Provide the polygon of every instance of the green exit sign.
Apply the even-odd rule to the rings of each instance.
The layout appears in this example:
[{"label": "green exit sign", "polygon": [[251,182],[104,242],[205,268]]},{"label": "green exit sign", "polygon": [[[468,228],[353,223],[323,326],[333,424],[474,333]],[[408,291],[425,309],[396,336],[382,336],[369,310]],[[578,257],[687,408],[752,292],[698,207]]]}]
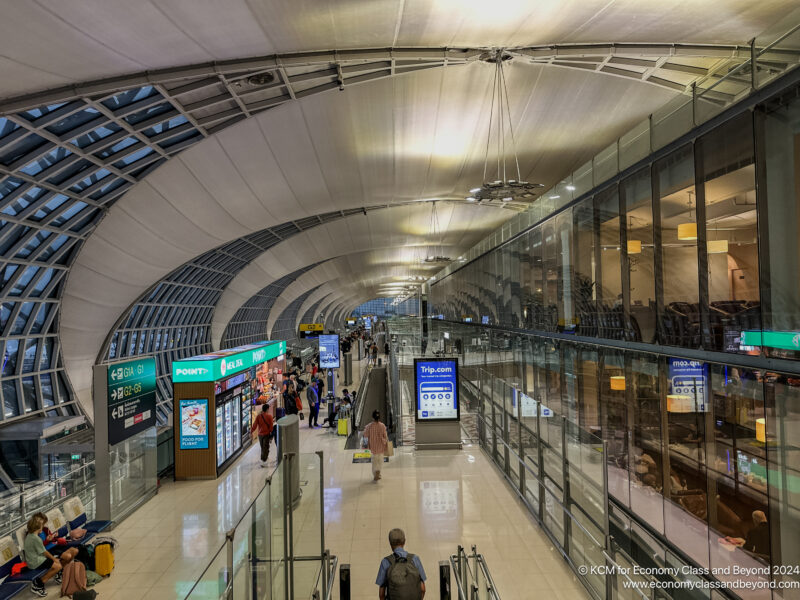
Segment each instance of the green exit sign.
[{"label": "green exit sign", "polygon": [[762,347],[800,351],[800,332],[796,331],[743,331],[741,338],[741,345],[745,346]]},{"label": "green exit sign", "polygon": [[72,460],[80,460],[80,454],[72,454],[71,457]]}]

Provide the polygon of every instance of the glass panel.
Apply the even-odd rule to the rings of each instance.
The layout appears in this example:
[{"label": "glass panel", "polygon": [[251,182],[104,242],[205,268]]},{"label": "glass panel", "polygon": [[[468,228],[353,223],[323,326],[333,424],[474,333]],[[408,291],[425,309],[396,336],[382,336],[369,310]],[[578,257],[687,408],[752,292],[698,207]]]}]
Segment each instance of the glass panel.
[{"label": "glass panel", "polygon": [[602,415],[602,430],[608,453],[606,460],[608,471],[608,492],[624,505],[630,506],[628,467],[629,463],[629,435],[628,414],[626,402],[626,379],[623,352],[606,349],[603,353],[603,368],[601,372],[600,388]]},{"label": "glass panel", "polygon": [[619,197],[615,187],[595,196],[596,216],[599,228],[599,270],[600,276],[598,288],[598,314],[599,336],[614,339],[623,339],[621,267]]},{"label": "glass panel", "polygon": [[663,280],[664,312],[661,316],[661,343],[696,348],[700,346],[700,324],[697,243],[697,227],[692,146],[686,146],[654,164],[660,197],[661,260],[663,269]]},{"label": "glass panel", "polygon": [[16,380],[4,380],[2,383],[2,387],[4,411],[4,415],[6,418],[20,415],[17,395]]},{"label": "glass panel", "polygon": [[[224,595],[226,587],[227,559],[227,549],[224,545],[218,552],[188,595],[186,596],[185,600],[217,600]],[[281,596],[272,596],[278,598]]]},{"label": "glass panel", "polygon": [[[795,376],[767,373],[765,394],[767,421],[765,447],[767,451],[769,469],[767,473],[770,502],[769,526],[772,561],[774,565],[800,565],[800,537],[796,532],[800,531],[800,435],[800,379]],[[796,598],[796,590],[780,590],[775,595],[780,598]],[[759,535],[754,533],[752,541],[757,551],[766,536],[764,531]],[[797,574],[776,576],[776,580],[787,581],[797,578]]]},{"label": "glass panel", "polygon": [[668,362],[668,389],[667,402],[670,479],[668,483],[670,491],[670,501],[665,504],[665,530],[667,537],[682,547],[686,553],[704,567],[708,567],[708,502],[706,464],[704,448],[707,430],[713,437],[712,414],[708,407],[708,365],[701,362],[670,358]]},{"label": "glass panel", "polygon": [[573,217],[574,243],[575,248],[574,265],[574,287],[575,309],[577,321],[577,334],[587,336],[595,336],[597,331],[596,324],[597,275],[596,270],[595,238],[593,198],[588,198],[573,209]]},{"label": "glass panel", "polygon": [[242,517],[241,521],[234,531],[233,548],[233,598],[252,598],[252,564],[249,559],[249,554],[253,549],[253,543],[252,534],[255,527],[254,507],[252,505]]},{"label": "glass panel", "polygon": [[623,196],[625,208],[627,247],[628,290],[623,290],[623,294],[628,298],[628,317],[626,321],[626,339],[648,343],[656,342],[656,310],[655,287],[653,223],[650,170],[648,166],[620,183],[620,191]]},{"label": "glass panel", "polygon": [[[762,267],[769,282],[764,291],[764,328],[775,331],[796,333],[800,331],[800,278],[796,277],[800,269],[800,166],[800,100],[795,98],[768,111],[764,120],[766,196],[766,204],[763,203],[763,190],[759,187],[759,200],[766,223],[761,236]],[[796,359],[800,358],[800,350],[782,345],[784,347],[765,347],[766,352],[774,356],[782,356]]]},{"label": "glass panel", "polygon": [[[633,430],[630,478],[631,509],[639,515],[659,533],[664,533],[663,499],[662,494],[664,482],[662,430],[662,410],[657,357],[637,354],[630,358],[631,405],[633,412]],[[609,465],[609,479],[612,468],[617,469],[622,468]]]},{"label": "glass panel", "polygon": [[711,339],[708,346],[719,351],[742,352],[740,345],[741,332],[747,330],[760,330],[758,246],[752,113],[747,112],[700,139],[698,149],[703,166],[706,219],[710,331]]}]

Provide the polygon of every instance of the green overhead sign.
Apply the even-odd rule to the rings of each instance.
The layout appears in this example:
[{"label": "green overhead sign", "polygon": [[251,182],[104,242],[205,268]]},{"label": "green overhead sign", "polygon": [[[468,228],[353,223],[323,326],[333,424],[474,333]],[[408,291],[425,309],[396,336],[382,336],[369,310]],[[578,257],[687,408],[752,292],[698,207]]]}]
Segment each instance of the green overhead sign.
[{"label": "green overhead sign", "polygon": [[800,332],[796,331],[760,331],[743,331],[740,344],[744,346],[763,347],[800,351]]},{"label": "green overhead sign", "polygon": [[224,379],[229,376],[248,369],[286,353],[286,341],[269,341],[193,357],[183,360],[173,362],[172,369],[173,383],[192,382],[209,382]]}]

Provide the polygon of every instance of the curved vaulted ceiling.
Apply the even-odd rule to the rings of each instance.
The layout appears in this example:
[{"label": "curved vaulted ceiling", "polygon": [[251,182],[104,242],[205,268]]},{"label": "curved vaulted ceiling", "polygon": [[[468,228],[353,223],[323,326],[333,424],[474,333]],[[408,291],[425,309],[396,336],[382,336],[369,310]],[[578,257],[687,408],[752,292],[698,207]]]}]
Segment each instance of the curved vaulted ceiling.
[{"label": "curved vaulted ceiling", "polygon": [[[510,108],[525,178],[545,184],[555,182],[631,126],[696,83],[713,82],[747,58],[746,41],[775,25],[794,4],[787,1],[661,1],[509,0],[493,4],[471,0],[333,0],[304,3],[275,0],[101,2],[1,1],[0,78],[0,196],[2,251],[5,262],[2,333],[4,352],[26,357],[3,363],[3,403],[11,393],[22,411],[29,395],[65,394],[60,354],[81,400],[88,399],[88,366],[106,353],[114,333],[129,324],[152,330],[146,320],[157,312],[178,319],[190,314],[214,335],[206,339],[194,329],[186,349],[218,343],[237,313],[272,283],[273,304],[265,329],[291,308],[295,320],[311,310],[342,314],[400,274],[399,258],[408,251],[396,238],[407,234],[403,219],[350,252],[330,253],[309,230],[325,235],[319,216],[438,199],[440,207],[454,207],[481,178],[492,66],[480,60],[486,48],[509,47]],[[452,254],[496,228],[512,211],[496,208],[491,218],[482,218],[479,206],[462,205],[469,232],[443,244]],[[275,238],[260,240],[260,231],[287,228],[298,235],[284,269],[263,269],[265,260],[280,260]],[[733,78],[708,99],[727,104],[748,85]],[[794,52],[773,51],[762,58],[777,72],[798,61]],[[419,248],[439,243],[428,227],[413,243]],[[430,204],[419,205],[416,219],[422,222]],[[200,298],[198,305],[181,305],[185,297]],[[144,352],[140,337],[128,350]],[[27,385],[32,364],[38,379]],[[204,276],[215,282],[202,291]]]},{"label": "curved vaulted ceiling", "polygon": [[2,2],[0,74],[7,97],[103,78],[182,65],[273,54],[335,49],[409,47],[511,47],[560,43],[594,43],[600,41],[741,44],[764,31],[796,6],[791,0],[700,0],[620,0],[610,3],[605,0],[502,0],[491,4],[481,0],[318,0],[314,2],[239,0],[203,0],[74,2],[6,0]]}]

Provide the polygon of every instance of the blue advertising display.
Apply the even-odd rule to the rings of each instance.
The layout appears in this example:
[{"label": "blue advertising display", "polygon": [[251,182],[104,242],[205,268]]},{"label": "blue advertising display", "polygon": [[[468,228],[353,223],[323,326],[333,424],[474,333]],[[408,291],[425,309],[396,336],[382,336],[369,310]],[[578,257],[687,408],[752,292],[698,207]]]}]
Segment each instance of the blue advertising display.
[{"label": "blue advertising display", "polygon": [[339,335],[320,335],[318,339],[319,346],[320,368],[340,368],[339,345]]},{"label": "blue advertising display", "polygon": [[179,401],[180,421],[180,450],[193,449],[208,449],[208,399],[182,399]]},{"label": "blue advertising display", "polygon": [[708,364],[698,361],[685,359],[669,358],[669,383],[671,395],[688,398],[693,408],[692,412],[708,412],[708,383],[709,369]]},{"label": "blue advertising display", "polygon": [[416,420],[421,421],[434,420],[438,421],[449,420],[460,420],[460,411],[458,393],[458,364],[457,359],[415,359],[415,383],[417,410],[416,415]]}]

